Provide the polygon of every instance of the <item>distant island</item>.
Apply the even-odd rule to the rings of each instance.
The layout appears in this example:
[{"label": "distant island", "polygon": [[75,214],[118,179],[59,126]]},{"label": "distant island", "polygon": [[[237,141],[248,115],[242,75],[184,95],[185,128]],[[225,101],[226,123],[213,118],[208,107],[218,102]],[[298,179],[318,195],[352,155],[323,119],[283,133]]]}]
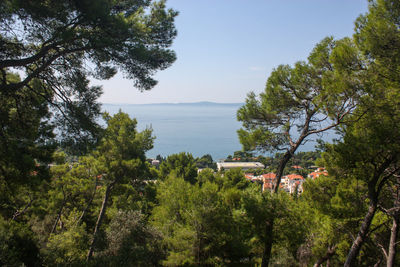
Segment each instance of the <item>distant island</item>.
[{"label": "distant island", "polygon": [[162,105],[166,105],[170,106],[179,105],[185,106],[186,105],[190,105],[195,106],[193,105],[204,106],[216,106],[220,105],[229,106],[240,106],[244,104],[245,103],[224,103],[205,101],[201,101],[197,102],[189,102],[169,103],[152,103],[138,104],[132,103],[134,104],[128,103],[102,103],[103,105],[118,106],[122,106],[133,105],[142,106],[146,105],[147,106],[158,105],[158,106]]}]

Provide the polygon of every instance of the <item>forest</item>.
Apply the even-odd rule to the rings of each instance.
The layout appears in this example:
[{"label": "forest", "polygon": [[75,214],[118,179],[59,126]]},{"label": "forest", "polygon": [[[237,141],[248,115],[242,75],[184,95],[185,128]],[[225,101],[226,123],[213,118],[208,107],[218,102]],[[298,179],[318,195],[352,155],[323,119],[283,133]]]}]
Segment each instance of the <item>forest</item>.
[{"label": "forest", "polygon": [[[326,37],[314,47],[306,60],[290,65],[279,65],[270,73],[263,93],[250,92],[236,115],[243,127],[237,132],[244,151],[235,151],[227,160],[251,161],[258,155],[257,159],[267,166],[258,173],[274,172],[276,176],[272,190],[262,190],[261,184],[248,181],[240,168],[217,172],[210,154],[196,159],[188,152],[159,157],[160,165],[155,167],[146,158],[146,152],[152,148],[155,137],[150,129],[138,130],[137,121],[122,111],[112,116],[102,112],[99,100],[103,88],[90,85],[90,78],[108,80],[118,72],[129,78],[137,90],[149,90],[157,84],[154,74],[167,68],[177,59],[171,46],[177,34],[174,22],[178,12],[167,8],[165,1],[140,0],[86,0],[82,1],[2,0],[0,6],[0,266],[343,266],[399,266],[400,178],[400,0],[370,0],[367,12],[355,19],[353,36],[340,39]],[[329,175],[305,180],[302,194],[290,194],[280,189],[282,177],[294,171],[293,165],[325,167]],[[336,131],[338,138],[329,143],[321,142],[315,152],[301,152],[302,146],[308,141],[317,139],[327,131]]]}]

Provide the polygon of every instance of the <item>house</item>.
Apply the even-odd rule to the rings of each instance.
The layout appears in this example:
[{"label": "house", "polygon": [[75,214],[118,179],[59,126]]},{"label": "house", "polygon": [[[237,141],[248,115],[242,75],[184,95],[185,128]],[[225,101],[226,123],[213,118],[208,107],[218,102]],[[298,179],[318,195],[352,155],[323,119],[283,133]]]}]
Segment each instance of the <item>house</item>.
[{"label": "house", "polygon": [[276,174],[274,173],[269,173],[261,175],[263,183],[263,186],[262,191],[267,190],[272,190],[276,181]]},{"label": "house", "polygon": [[156,167],[160,165],[160,161],[155,159],[154,158],[151,162],[151,165],[156,166]]},{"label": "house", "polygon": [[302,167],[298,165],[293,165],[295,166],[291,166],[291,168],[296,169],[304,169]]},{"label": "house", "polygon": [[262,191],[264,192],[266,190],[272,190],[274,186],[273,182],[264,182],[263,184]]},{"label": "house", "polygon": [[282,184],[285,191],[290,192],[290,186],[294,183],[296,182],[303,183],[304,179],[304,177],[300,175],[296,174],[290,174],[282,177],[281,184]]},{"label": "house", "polygon": [[321,176],[321,175],[328,176],[328,172],[323,168],[320,168],[316,169],[316,171],[312,172],[309,175],[308,173],[308,178],[316,179],[317,178]]},{"label": "house", "polygon": [[251,180],[253,180],[255,176],[254,175],[253,173],[246,173],[244,174],[246,179]]},{"label": "house", "polygon": [[263,179],[267,180],[276,179],[276,174],[274,173],[266,173],[268,174],[263,174],[261,175]]},{"label": "house", "polygon": [[[303,176],[296,174],[290,174],[288,175],[282,176],[281,182],[279,188],[280,186],[280,189],[284,190],[289,193],[292,194],[296,192],[300,194],[304,191],[302,185],[305,180]],[[273,190],[276,182],[276,174],[274,173],[267,173],[260,176],[263,178],[263,185],[262,190]]]},{"label": "house", "polygon": [[297,193],[300,194],[303,192],[303,188],[302,185],[304,180],[291,180],[289,181],[288,192],[291,194]]}]

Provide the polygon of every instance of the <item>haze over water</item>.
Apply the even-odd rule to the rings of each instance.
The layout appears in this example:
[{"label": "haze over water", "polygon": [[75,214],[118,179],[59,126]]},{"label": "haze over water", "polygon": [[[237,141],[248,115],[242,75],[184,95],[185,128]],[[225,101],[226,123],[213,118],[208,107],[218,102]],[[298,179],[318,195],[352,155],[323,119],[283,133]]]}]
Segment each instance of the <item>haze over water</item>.
[{"label": "haze over water", "polygon": [[[138,122],[138,129],[142,130],[148,127],[152,127],[153,134],[156,138],[154,142],[154,148],[146,153],[147,157],[154,158],[159,154],[165,157],[171,154],[182,152],[189,152],[195,157],[200,157],[206,154],[210,154],[214,160],[224,159],[229,155],[233,155],[233,152],[242,149],[237,136],[237,130],[241,127],[241,123],[236,120],[236,113],[239,107],[244,104],[239,103],[225,104],[205,102],[198,103],[166,104],[103,104],[103,110],[108,112],[112,115],[116,113],[121,109],[125,113],[129,114],[131,118],[136,118]],[[307,142],[298,151],[308,151],[314,149],[315,142]]]},{"label": "haze over water", "polygon": [[131,118],[136,118],[138,122],[138,127],[140,131],[148,127],[153,127],[153,134],[156,138],[154,144],[154,148],[147,152],[146,156],[154,158],[159,154],[165,157],[173,153],[186,152],[192,153],[194,157],[200,157],[206,154],[210,154],[214,160],[222,159],[237,150],[241,150],[241,146],[238,139],[236,131],[240,128],[241,124],[236,119],[236,113],[238,109],[242,104],[221,104],[205,102],[200,103],[176,104],[103,104],[103,109],[112,115],[116,113],[121,109],[124,112],[129,114]]}]

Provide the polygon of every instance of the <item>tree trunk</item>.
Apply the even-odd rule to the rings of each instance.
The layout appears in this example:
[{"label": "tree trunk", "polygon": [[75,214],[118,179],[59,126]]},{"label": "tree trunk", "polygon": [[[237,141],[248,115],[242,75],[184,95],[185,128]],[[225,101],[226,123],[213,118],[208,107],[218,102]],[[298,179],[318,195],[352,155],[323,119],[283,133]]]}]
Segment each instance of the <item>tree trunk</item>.
[{"label": "tree trunk", "polygon": [[387,261],[387,267],[393,267],[394,265],[396,253],[396,243],[398,231],[399,217],[397,214],[393,217],[393,224],[391,230],[390,242],[389,247],[389,251]]},{"label": "tree trunk", "polygon": [[66,199],[65,196],[61,206],[56,218],[55,222],[54,223],[51,231],[50,234],[54,233],[56,229],[59,219],[60,220],[63,209],[66,202]]},{"label": "tree trunk", "polygon": [[378,259],[378,260],[374,266],[375,267],[379,267],[382,261],[382,259]]},{"label": "tree trunk", "polygon": [[[264,248],[262,256],[262,262],[261,267],[268,267],[271,255],[272,246],[273,240],[273,229],[275,217],[274,218],[274,213],[272,213],[272,217],[267,220],[265,230],[264,244]],[[278,193],[279,187],[285,166],[292,156],[292,155],[291,151],[287,151],[284,155],[279,164],[277,171],[275,187],[273,193]]]},{"label": "tree trunk", "polygon": [[314,265],[314,267],[318,267],[326,261],[327,262],[327,266],[329,266],[329,259],[335,254],[336,246],[332,247],[329,247],[326,254],[317,260],[317,261]]},{"label": "tree trunk", "polygon": [[271,256],[272,245],[273,241],[273,232],[274,218],[275,220],[274,214],[268,221],[267,219],[265,230],[264,244],[264,248],[262,256],[262,262],[261,267],[268,267]]},{"label": "tree trunk", "polygon": [[371,200],[369,208],[356,238],[353,242],[352,246],[348,254],[346,261],[344,265],[345,267],[349,267],[354,265],[354,262],[358,255],[362,245],[363,244],[368,233],[368,231],[377,208],[377,200],[373,199],[375,200]]},{"label": "tree trunk", "polygon": [[30,207],[33,201],[33,200],[31,197],[29,203],[25,206],[23,210],[19,211],[16,211],[13,216],[12,219],[12,220],[16,220],[19,216],[23,215]]},{"label": "tree trunk", "polygon": [[[280,162],[277,170],[275,187],[274,188],[274,193],[277,193],[279,189],[279,187],[283,173],[285,167],[288,162],[292,157],[293,154],[295,150],[295,148],[293,152],[288,150],[284,155]],[[297,147],[296,148],[297,150]]]},{"label": "tree trunk", "polygon": [[398,232],[398,227],[400,219],[400,212],[398,209],[400,206],[400,194],[399,190],[400,186],[400,176],[397,176],[396,191],[392,190],[392,194],[394,198],[394,206],[395,210],[391,215],[393,219],[393,224],[392,224],[388,255],[387,260],[387,267],[391,267],[394,266],[395,259],[396,253],[396,243]]},{"label": "tree trunk", "polygon": [[[281,160],[280,161],[277,171],[275,187],[273,193],[278,193],[280,184],[284,169],[289,160],[290,160],[296,151],[303,141],[309,134],[309,126],[310,120],[312,115],[308,114],[305,124],[304,128],[298,140],[294,143],[291,142],[290,149],[286,151]],[[273,213],[270,220],[267,222],[266,227],[263,256],[262,257],[262,267],[267,267],[269,263],[271,255],[272,246],[273,240],[273,230],[274,222],[275,218]]]},{"label": "tree trunk", "polygon": [[99,229],[101,226],[102,220],[106,211],[108,199],[113,186],[115,183],[115,181],[108,185],[107,185],[104,197],[102,204],[97,221],[95,227],[91,244],[90,245],[89,250],[87,256],[87,262],[89,262],[93,254],[94,248],[97,240]]},{"label": "tree trunk", "polygon": [[372,221],[374,216],[377,209],[378,202],[378,198],[381,190],[383,186],[387,180],[393,173],[387,175],[380,179],[382,175],[392,163],[395,159],[395,157],[391,156],[384,161],[375,171],[372,179],[368,183],[368,192],[370,203],[368,211],[361,226],[357,236],[352,245],[348,254],[344,267],[348,267],[353,266],[355,261],[364,242],[366,238]]},{"label": "tree trunk", "polygon": [[[306,136],[304,133],[303,133],[298,140],[295,145],[290,148],[284,155],[280,161],[279,165],[277,170],[276,181],[273,193],[278,193],[280,184],[284,169],[289,160],[290,160]],[[264,249],[262,259],[262,267],[267,267],[269,263],[271,255],[272,246],[273,240],[273,232],[274,222],[275,218],[273,213],[271,219],[267,221],[266,226],[265,238],[264,243]]]},{"label": "tree trunk", "polygon": [[95,176],[95,183],[92,196],[91,197],[88,202],[88,203],[82,212],[80,217],[78,219],[76,223],[75,224],[75,225],[79,225],[81,220],[82,220],[85,215],[87,211],[91,205],[93,201],[96,194],[98,183],[97,184],[97,179]]}]

